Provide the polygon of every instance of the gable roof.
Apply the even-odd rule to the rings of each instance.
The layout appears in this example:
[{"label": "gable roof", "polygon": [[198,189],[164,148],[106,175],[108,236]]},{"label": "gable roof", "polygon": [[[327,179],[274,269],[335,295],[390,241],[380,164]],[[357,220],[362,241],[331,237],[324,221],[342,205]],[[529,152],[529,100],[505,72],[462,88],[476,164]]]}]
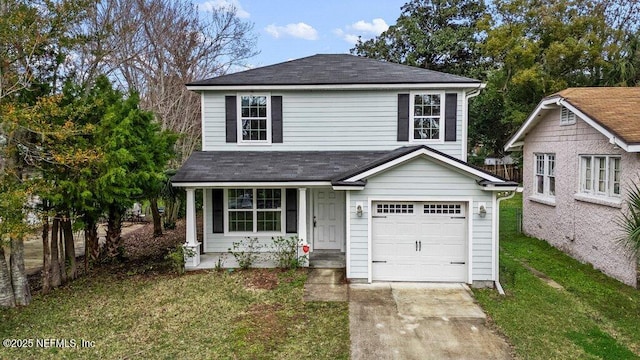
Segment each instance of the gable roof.
[{"label": "gable roof", "polygon": [[626,151],[631,152],[640,152],[640,87],[584,87],[582,88],[568,88],[544,98],[521,127],[505,146],[506,151],[515,150],[521,146],[527,134],[542,118],[542,114],[549,110],[551,106],[565,106],[583,120]]},{"label": "gable roof", "polygon": [[390,167],[422,155],[425,155],[474,176],[482,186],[518,186],[515,184],[424,145],[401,147],[391,151],[216,151],[194,152],[171,180],[175,186],[231,186],[238,183],[298,183],[321,182],[337,186],[353,186],[360,187],[366,185],[366,178],[374,175]]},{"label": "gable roof", "polygon": [[472,87],[482,84],[479,80],[420,68],[346,54],[319,54],[285,62],[189,83],[187,87],[192,90],[197,90],[205,87],[213,89],[225,86],[250,86],[265,85],[276,86],[294,85],[298,86],[329,85],[416,84],[466,84]]}]

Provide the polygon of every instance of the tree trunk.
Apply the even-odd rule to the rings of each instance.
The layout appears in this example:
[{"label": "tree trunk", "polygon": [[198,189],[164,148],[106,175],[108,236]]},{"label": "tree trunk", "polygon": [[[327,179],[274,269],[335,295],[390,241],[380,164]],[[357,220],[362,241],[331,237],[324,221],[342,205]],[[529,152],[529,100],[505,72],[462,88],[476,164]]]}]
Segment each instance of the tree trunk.
[{"label": "tree trunk", "polygon": [[42,241],[43,247],[43,259],[42,282],[42,293],[45,294],[49,293],[51,286],[51,262],[50,258],[51,254],[51,249],[49,241],[49,218],[45,215],[43,219]]},{"label": "tree trunk", "polygon": [[98,244],[97,225],[95,221],[89,216],[85,215],[84,220],[85,228],[84,226],[85,249],[85,258],[84,260],[85,274],[88,274],[89,261],[90,259],[92,263],[96,261],[98,257]]},{"label": "tree trunk", "polygon": [[55,288],[61,285],[61,276],[60,271],[59,256],[58,241],[60,221],[57,216],[52,220],[51,241],[51,286]]},{"label": "tree trunk", "polygon": [[15,299],[12,286],[11,275],[5,257],[5,252],[2,244],[0,241],[0,307],[15,307]]},{"label": "tree trunk", "polygon": [[18,238],[11,238],[11,252],[10,256],[11,280],[16,304],[19,305],[26,306],[30,304],[31,300],[31,296],[29,284],[24,265],[24,243],[22,237]]},{"label": "tree trunk", "polygon": [[84,218],[85,226],[84,232],[85,234],[85,255],[86,253],[85,262],[88,258],[93,262],[97,261],[99,257],[99,240],[97,222],[94,218],[86,214]]},{"label": "tree trunk", "polygon": [[71,220],[69,217],[65,216],[62,223],[64,238],[66,259],[67,271],[66,270],[68,280],[74,280],[77,276],[76,260],[75,249],[75,245],[73,236],[73,232]]},{"label": "tree trunk", "polygon": [[161,217],[159,211],[157,202],[157,198],[154,197],[150,199],[150,206],[153,219],[153,223],[154,227],[153,236],[156,237],[162,236],[162,230]]},{"label": "tree trunk", "polygon": [[[67,282],[67,278],[65,262],[65,257],[64,234],[63,230],[64,226],[61,220],[59,223],[58,244],[59,255],[58,262],[61,280],[63,285]],[[55,216],[60,218],[60,215]]]},{"label": "tree trunk", "polygon": [[121,236],[122,226],[122,213],[124,212],[117,207],[109,206],[106,238],[106,254],[108,258],[121,260],[124,254],[123,244]]}]

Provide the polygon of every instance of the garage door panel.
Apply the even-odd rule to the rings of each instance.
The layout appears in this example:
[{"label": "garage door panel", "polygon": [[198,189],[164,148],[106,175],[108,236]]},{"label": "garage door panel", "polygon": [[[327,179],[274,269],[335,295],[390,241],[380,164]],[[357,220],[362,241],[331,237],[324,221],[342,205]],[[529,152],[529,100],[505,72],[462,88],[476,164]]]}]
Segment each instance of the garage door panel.
[{"label": "garage door panel", "polygon": [[467,220],[464,216],[466,205],[459,203],[397,202],[399,203],[374,203],[374,212],[372,222],[372,276],[374,280],[391,281],[465,281],[467,276]]}]

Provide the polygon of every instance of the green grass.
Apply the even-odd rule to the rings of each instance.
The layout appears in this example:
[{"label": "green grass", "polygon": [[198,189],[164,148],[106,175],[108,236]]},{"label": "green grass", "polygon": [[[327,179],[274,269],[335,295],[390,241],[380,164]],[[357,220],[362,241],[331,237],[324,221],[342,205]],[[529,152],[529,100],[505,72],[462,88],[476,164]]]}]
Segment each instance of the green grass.
[{"label": "green grass", "polygon": [[[128,358],[163,359],[187,358],[226,359],[344,359],[349,357],[348,303],[303,303],[302,297],[306,271],[282,272],[275,270],[249,271],[230,273],[213,272],[190,274],[180,277],[169,275],[136,275],[132,276],[104,274],[80,280],[45,297],[38,296],[29,307],[0,311],[0,338],[29,339],[47,338],[76,340],[77,348],[45,348],[15,349],[0,348],[0,358],[24,359],[31,358],[95,358],[99,359]],[[264,289],[250,285],[266,275],[273,279],[274,289]],[[80,339],[96,342],[93,348],[80,348]]]},{"label": "green grass", "polygon": [[[542,241],[516,233],[515,218],[516,209],[521,208],[522,197],[518,196],[502,204],[501,221],[500,277],[507,296],[499,296],[495,290],[474,290],[477,299],[502,333],[508,337],[519,357],[529,359],[640,359],[640,292],[606,276],[589,265],[580,263]],[[563,286],[565,290],[552,288],[525,268],[523,263],[543,273],[556,282]]]}]

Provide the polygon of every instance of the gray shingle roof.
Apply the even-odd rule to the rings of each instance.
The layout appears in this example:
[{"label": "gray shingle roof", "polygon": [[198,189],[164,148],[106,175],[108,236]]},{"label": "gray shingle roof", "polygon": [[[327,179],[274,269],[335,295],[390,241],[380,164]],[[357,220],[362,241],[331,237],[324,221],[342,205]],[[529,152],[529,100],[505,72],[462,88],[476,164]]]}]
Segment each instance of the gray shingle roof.
[{"label": "gray shingle roof", "polygon": [[468,167],[474,168],[491,176],[496,176],[445,154],[423,145],[401,147],[391,151],[216,151],[194,152],[184,164],[172,179],[172,183],[210,183],[265,182],[287,182],[330,181],[335,185],[360,185],[363,183],[345,183],[344,180],[422,148],[426,148],[435,153],[439,154]]},{"label": "gray shingle roof", "polygon": [[363,84],[408,84],[431,83],[459,83],[480,84],[479,80],[444,73],[425,69],[345,54],[319,54],[303,58],[203,80],[192,82],[187,86],[198,86],[261,85],[318,85]]}]

